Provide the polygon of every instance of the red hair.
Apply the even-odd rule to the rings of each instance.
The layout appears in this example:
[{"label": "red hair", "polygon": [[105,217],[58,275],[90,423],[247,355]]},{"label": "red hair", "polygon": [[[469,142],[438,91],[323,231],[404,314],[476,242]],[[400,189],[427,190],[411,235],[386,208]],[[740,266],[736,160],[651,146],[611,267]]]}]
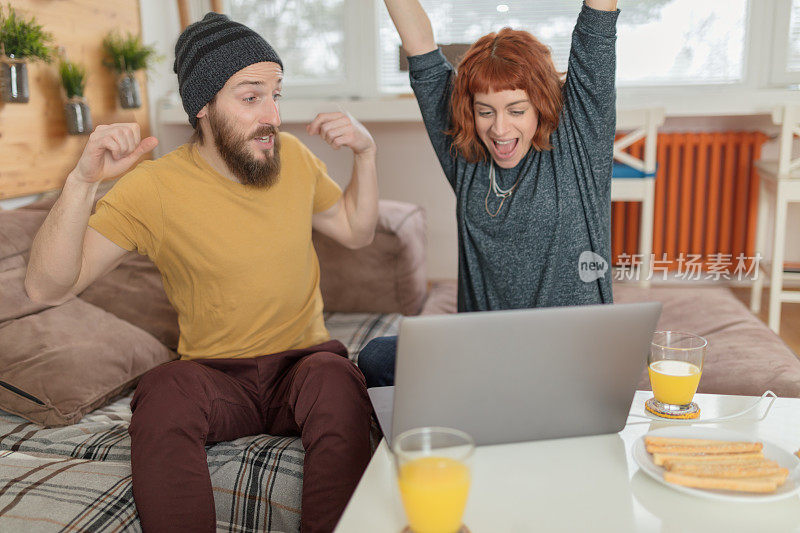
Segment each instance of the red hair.
[{"label": "red hair", "polygon": [[452,122],[451,129],[445,133],[454,137],[454,148],[472,164],[487,158],[487,152],[476,132],[473,99],[474,94],[520,89],[525,91],[538,114],[538,126],[532,140],[532,146],[538,150],[548,150],[552,148],[549,142],[550,135],[556,129],[562,104],[563,73],[557,72],[551,56],[550,49],[528,32],[504,28],[497,32],[483,36],[470,47],[459,64],[450,103]]}]

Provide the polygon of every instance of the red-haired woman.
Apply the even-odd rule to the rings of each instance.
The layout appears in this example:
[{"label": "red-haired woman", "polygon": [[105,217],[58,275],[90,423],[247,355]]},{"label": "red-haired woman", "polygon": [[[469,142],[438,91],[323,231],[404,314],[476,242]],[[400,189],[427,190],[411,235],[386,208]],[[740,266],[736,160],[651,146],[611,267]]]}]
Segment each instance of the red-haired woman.
[{"label": "red-haired woman", "polygon": [[[482,37],[469,48],[455,72],[436,46],[429,19],[417,0],[384,0],[409,58],[410,79],[431,143],[456,197],[459,259],[458,312],[607,303],[612,303],[610,263],[610,192],[615,116],[615,82],[616,0],[585,0],[574,29],[566,78],[556,71],[549,49],[528,32],[506,28]],[[396,337],[374,339],[361,352],[358,363],[370,386],[393,384]]]}]

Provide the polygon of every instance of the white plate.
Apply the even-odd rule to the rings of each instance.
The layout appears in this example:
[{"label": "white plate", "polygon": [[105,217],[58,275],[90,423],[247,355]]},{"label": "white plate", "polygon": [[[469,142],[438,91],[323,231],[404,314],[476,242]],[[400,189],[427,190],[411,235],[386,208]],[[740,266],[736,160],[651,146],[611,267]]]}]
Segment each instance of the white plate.
[{"label": "white plate", "polygon": [[634,459],[644,473],[675,490],[689,494],[716,500],[742,502],[764,502],[777,500],[789,497],[800,492],[800,458],[776,445],[753,436],[725,429],[696,426],[675,426],[657,429],[647,434],[647,436],[654,436],[676,438],[710,439],[732,441],[758,441],[763,442],[763,453],[766,458],[775,461],[781,466],[789,469],[789,475],[784,484],[773,493],[765,494],[749,493],[710,489],[699,489],[682,486],[666,482],[663,477],[664,468],[653,463],[652,455],[647,452],[645,447],[644,436],[640,437],[633,445],[632,454]]}]

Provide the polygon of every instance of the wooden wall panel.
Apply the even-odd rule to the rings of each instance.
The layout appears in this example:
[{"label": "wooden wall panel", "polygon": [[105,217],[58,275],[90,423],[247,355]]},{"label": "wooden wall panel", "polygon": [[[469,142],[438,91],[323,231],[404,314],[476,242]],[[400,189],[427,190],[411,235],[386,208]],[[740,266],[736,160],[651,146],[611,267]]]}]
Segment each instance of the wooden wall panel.
[{"label": "wooden wall panel", "polygon": [[[57,76],[57,60],[49,64],[38,62],[29,65],[30,102],[26,104],[9,104],[0,102],[0,199],[37,193],[61,187],[69,171],[74,167],[87,140],[87,135],[75,136],[67,134],[63,108],[65,96]],[[94,126],[116,122],[138,122],[146,136],[150,129],[147,104],[146,79],[143,72],[137,73],[142,92],[143,107],[134,111],[119,108],[116,87],[116,75],[102,64],[103,55],[101,45],[102,38],[111,30],[141,34],[139,2],[131,0],[12,0],[11,4],[19,13],[29,16],[33,15],[54,37],[55,44],[64,48],[68,59],[82,63],[88,71],[85,97],[90,107]],[[8,4],[3,2],[4,13]]]}]

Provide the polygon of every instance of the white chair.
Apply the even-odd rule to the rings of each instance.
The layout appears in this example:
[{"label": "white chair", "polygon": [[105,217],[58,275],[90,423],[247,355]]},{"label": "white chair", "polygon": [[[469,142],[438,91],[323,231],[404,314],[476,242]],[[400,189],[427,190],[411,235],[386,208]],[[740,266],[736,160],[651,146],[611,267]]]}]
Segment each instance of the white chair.
[{"label": "white chair", "polygon": [[774,223],[771,261],[767,263],[760,262],[759,267],[764,272],[762,276],[758,271],[751,290],[751,309],[755,314],[760,311],[762,290],[765,276],[770,279],[768,322],[769,327],[778,334],[780,327],[781,303],[786,302],[800,303],[800,291],[783,291],[783,280],[800,279],[800,274],[784,272],[784,259],[788,204],[800,202],[800,155],[792,160],[792,147],[795,135],[800,136],[800,105],[787,105],[773,109],[772,118],[774,123],[781,126],[781,132],[778,139],[778,160],[761,160],[755,163],[760,176],[759,206],[755,250],[758,255],[763,257],[767,234],[767,229],[770,215]]},{"label": "white chair", "polygon": [[[613,156],[615,160],[612,173],[611,201],[638,201],[642,203],[639,238],[639,253],[642,257],[639,273],[640,285],[649,287],[649,272],[652,253],[655,182],[657,166],[657,129],[664,123],[665,115],[663,108],[647,108],[643,109],[617,109],[616,128],[621,131],[630,131],[614,142]],[[645,139],[644,156],[641,160],[623,151],[641,139]]]}]

